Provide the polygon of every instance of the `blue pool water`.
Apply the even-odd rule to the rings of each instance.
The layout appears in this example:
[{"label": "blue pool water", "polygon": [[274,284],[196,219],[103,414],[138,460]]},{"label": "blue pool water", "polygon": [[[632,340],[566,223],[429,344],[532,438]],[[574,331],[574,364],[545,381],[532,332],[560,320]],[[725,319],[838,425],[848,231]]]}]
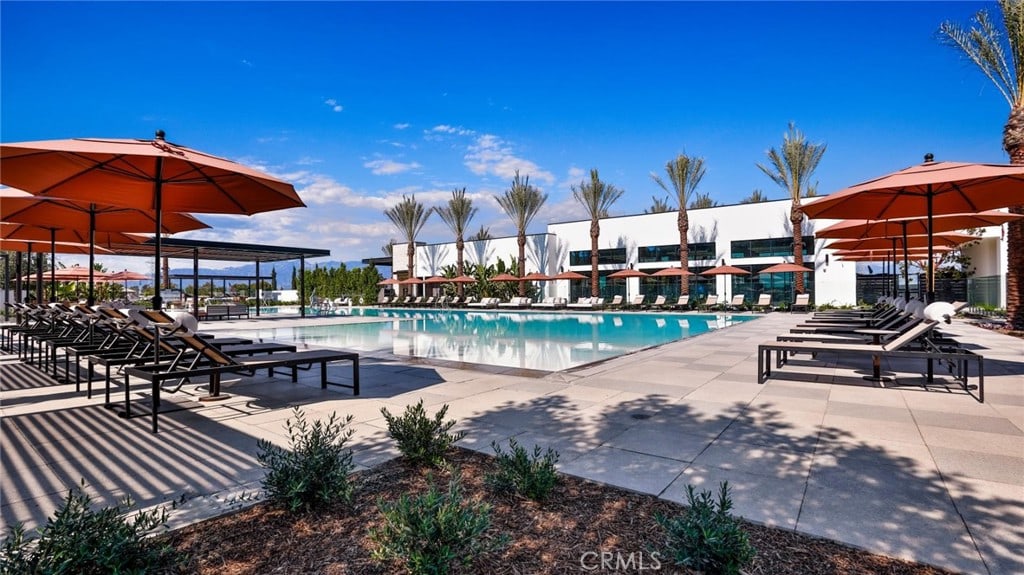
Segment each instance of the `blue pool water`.
[{"label": "blue pool water", "polygon": [[558,371],[613,357],[641,349],[694,336],[756,318],[750,315],[737,315],[649,313],[555,313],[483,310],[408,310],[365,308],[338,310],[334,314],[376,319],[365,323],[293,327],[270,327],[247,331],[245,335],[266,340],[287,341],[362,351],[386,351],[396,355],[549,371]]}]

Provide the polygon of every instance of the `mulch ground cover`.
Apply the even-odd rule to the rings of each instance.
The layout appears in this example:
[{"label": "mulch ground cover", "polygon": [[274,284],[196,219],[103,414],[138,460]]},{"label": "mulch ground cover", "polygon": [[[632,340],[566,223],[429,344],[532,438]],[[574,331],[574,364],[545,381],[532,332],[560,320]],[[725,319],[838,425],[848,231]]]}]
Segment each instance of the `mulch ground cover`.
[{"label": "mulch ground cover", "polygon": [[[655,498],[565,475],[544,504],[489,492],[483,478],[496,467],[492,456],[457,448],[450,458],[461,471],[464,497],[492,503],[492,528],[511,537],[505,549],[485,555],[472,565],[456,567],[454,573],[509,575],[585,573],[686,573],[651,554],[664,542],[664,534],[654,518],[656,514],[673,515],[684,513],[684,507]],[[168,535],[171,544],[190,557],[186,572],[216,575],[317,573],[326,575],[402,573],[403,566],[393,563],[378,563],[371,559],[373,544],[368,531],[382,522],[377,500],[395,501],[402,494],[426,491],[430,472],[435,481],[447,485],[447,476],[443,471],[414,468],[398,458],[357,475],[353,504],[301,514],[289,513],[265,503],[183,528]],[[848,574],[937,575],[951,573],[937,568],[874,554],[791,531],[744,523],[758,556],[744,572],[750,575],[823,575]],[[601,567],[601,552],[611,553],[612,562]]]}]

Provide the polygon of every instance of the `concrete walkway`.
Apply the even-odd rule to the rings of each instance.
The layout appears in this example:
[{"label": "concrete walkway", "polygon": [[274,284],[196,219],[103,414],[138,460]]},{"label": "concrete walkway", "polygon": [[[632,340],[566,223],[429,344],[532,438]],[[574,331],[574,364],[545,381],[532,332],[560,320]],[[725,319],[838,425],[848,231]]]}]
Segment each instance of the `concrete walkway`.
[{"label": "concrete walkway", "polygon": [[[18,521],[37,526],[57,506],[69,487],[81,483],[108,504],[129,493],[142,507],[173,502],[175,526],[244,504],[258,494],[262,472],[255,460],[257,437],[284,443],[284,423],[300,405],[311,419],[334,413],[354,415],[356,463],[368,467],[398,455],[387,435],[380,407],[396,412],[422,398],[432,411],[445,404],[467,434],[463,446],[491,453],[490,443],[516,436],[520,443],[559,450],[563,472],[683,502],[687,483],[714,490],[725,479],[732,487],[736,513],[750,520],[837,540],[862,548],[970,573],[1012,574],[1024,571],[1024,342],[958,322],[943,328],[986,356],[986,403],[982,404],[958,388],[935,385],[922,389],[919,363],[882,366],[897,378],[885,390],[863,380],[871,362],[822,357],[822,361],[799,360],[781,370],[765,385],[756,384],[756,346],[808,316],[773,313],[764,318],[580,369],[537,378],[516,376],[513,370],[465,370],[380,357],[363,359],[361,397],[353,398],[348,391],[320,390],[312,373],[296,386],[282,379],[249,378],[223,384],[233,397],[221,403],[163,415],[157,436],[148,432],[148,418],[123,420],[101,406],[102,398],[88,399],[8,357],[0,360],[0,509],[4,526]],[[331,366],[332,377],[348,377],[348,365]],[[240,323],[204,323],[204,327],[230,330]]]}]

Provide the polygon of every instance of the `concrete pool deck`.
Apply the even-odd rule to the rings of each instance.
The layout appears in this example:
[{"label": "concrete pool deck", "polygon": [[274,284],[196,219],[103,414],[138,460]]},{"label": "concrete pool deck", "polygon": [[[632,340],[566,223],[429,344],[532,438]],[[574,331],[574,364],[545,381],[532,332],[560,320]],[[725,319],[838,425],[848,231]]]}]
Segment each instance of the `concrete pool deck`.
[{"label": "concrete pool deck", "polygon": [[[302,406],[309,419],[353,414],[355,462],[366,468],[396,456],[379,408],[398,411],[422,398],[432,412],[445,404],[467,434],[461,445],[490,453],[490,443],[514,436],[523,444],[550,447],[560,451],[562,472],[682,502],[687,484],[713,489],[725,479],[732,487],[736,513],[750,520],[836,540],[861,548],[970,573],[1010,574],[1024,569],[1024,341],[959,322],[941,327],[986,357],[986,403],[982,404],[956,386],[921,388],[918,363],[882,364],[897,379],[884,390],[860,378],[872,368],[868,361],[795,361],[763,385],[756,384],[756,346],[808,317],[774,312],[760,319],[570,371],[525,377],[512,370],[475,370],[403,360],[389,356],[363,355],[360,398],[345,390],[321,390],[311,372],[293,386],[284,379],[250,378],[224,381],[231,399],[161,416],[161,433],[150,434],[148,417],[125,420],[66,385],[59,385],[10,355],[0,358],[0,514],[4,527],[18,521],[37,526],[81,480],[105,504],[130,494],[140,507],[173,503],[172,525],[180,525],[242,505],[258,491],[262,472],[255,458],[258,437],[285,444],[284,427],[293,406]],[[249,330],[264,322],[314,324],[342,322],[345,318],[297,318],[203,322],[203,331]],[[349,365],[330,366],[332,377],[349,377]],[[140,400],[146,385],[135,385]]]}]

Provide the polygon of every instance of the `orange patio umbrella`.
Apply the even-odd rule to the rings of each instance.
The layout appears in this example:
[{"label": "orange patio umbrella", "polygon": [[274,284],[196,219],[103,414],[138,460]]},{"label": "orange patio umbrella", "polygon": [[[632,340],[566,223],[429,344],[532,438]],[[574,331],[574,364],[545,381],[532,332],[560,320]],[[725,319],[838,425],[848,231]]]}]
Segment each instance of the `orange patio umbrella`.
[{"label": "orange patio umbrella", "polygon": [[[608,275],[608,278],[620,279],[627,279],[633,277],[650,277],[650,275],[642,271],[631,268],[627,268],[625,269],[619,270]],[[628,282],[626,284],[626,300],[629,301]]]},{"label": "orange patio umbrella", "polygon": [[466,275],[462,275],[450,279],[449,281],[453,283],[462,284],[475,283],[478,281],[474,277]]},{"label": "orange patio umbrella", "polygon": [[874,249],[901,248],[905,247],[912,248],[925,248],[937,246],[949,246],[954,247],[980,238],[969,234],[948,232],[929,236],[909,236],[905,239],[900,237],[882,237],[859,239],[835,240],[826,245],[825,248],[838,250],[847,249]]},{"label": "orange patio umbrella", "polygon": [[[1024,204],[1024,166],[1018,165],[935,162],[931,154],[926,154],[924,163],[858,184],[804,205],[803,212],[810,218],[852,219],[856,218],[874,220],[910,217],[925,217],[929,236],[935,233],[934,216],[942,214],[976,213],[982,211]],[[934,260],[929,253],[928,264],[928,302],[934,301]]]},{"label": "orange patio umbrella", "polygon": [[[815,231],[815,237],[819,239],[886,237],[918,235],[927,235],[928,230],[926,217],[880,220],[845,220]],[[1015,220],[1024,219],[1024,215],[1013,214],[994,210],[989,210],[984,212],[940,215],[933,216],[933,227],[931,231],[935,233],[1001,225]]]},{"label": "orange patio umbrella", "polygon": [[[291,184],[253,168],[166,141],[162,131],[158,131],[154,140],[85,138],[0,144],[0,183],[23,190],[38,196],[52,197],[153,211],[156,219],[153,228],[155,241],[154,283],[160,285],[161,234],[165,212],[190,212],[240,214],[246,215],[304,205]],[[155,289],[153,309],[162,309],[160,290]]]},{"label": "orange patio umbrella", "polygon": [[147,275],[125,269],[123,271],[110,274],[106,279],[109,281],[123,281],[125,290],[127,293],[128,285],[128,281],[140,281],[150,279]]},{"label": "orange patio umbrella", "polygon": [[522,279],[528,281],[548,281],[552,279],[551,276],[549,276],[540,272],[531,272],[523,277]]},{"label": "orange patio umbrella", "polygon": [[500,282],[517,282],[522,279],[511,274],[506,273],[502,273],[492,277],[489,281]]},{"label": "orange patio umbrella", "polygon": [[[94,202],[82,202],[32,195],[20,190],[0,190],[0,221],[37,226],[48,231],[50,241],[79,241],[83,243],[107,245],[114,243],[138,243],[149,238],[124,237],[123,232],[152,232],[157,220],[155,211],[149,210],[102,205]],[[160,227],[162,233],[169,234],[210,227],[189,214],[167,213]],[[94,301],[92,281],[90,283],[87,302],[91,305]],[[89,268],[93,269],[94,253],[90,253]],[[6,169],[6,164],[1,164],[0,169]]]},{"label": "orange patio umbrella", "polygon": [[399,280],[392,278],[387,278],[377,283],[378,286],[393,285],[399,284]]}]

